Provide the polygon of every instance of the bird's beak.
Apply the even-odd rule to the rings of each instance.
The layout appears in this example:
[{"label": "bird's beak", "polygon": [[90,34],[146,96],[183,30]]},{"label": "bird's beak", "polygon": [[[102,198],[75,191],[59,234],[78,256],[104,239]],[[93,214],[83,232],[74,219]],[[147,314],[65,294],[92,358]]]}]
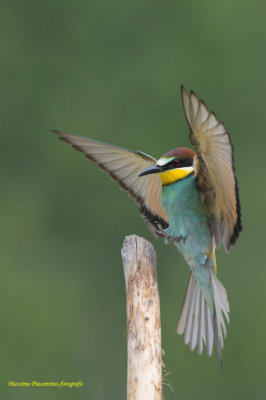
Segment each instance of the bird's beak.
[{"label": "bird's beak", "polygon": [[145,169],[138,174],[138,176],[142,176],[146,175],[151,174],[162,172],[162,167],[157,165],[158,164],[155,164]]}]

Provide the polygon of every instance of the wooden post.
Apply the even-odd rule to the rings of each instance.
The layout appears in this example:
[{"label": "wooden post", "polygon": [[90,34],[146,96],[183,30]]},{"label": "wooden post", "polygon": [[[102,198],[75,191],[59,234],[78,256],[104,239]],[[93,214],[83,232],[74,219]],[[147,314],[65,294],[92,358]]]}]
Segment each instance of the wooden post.
[{"label": "wooden post", "polygon": [[152,244],[142,238],[135,235],[131,235],[126,237],[121,251],[123,263],[126,286],[127,304],[127,326],[128,340],[127,344],[128,354],[127,389],[127,400],[162,400],[162,365],[161,334],[160,307],[158,287],[156,267],[156,254]]}]

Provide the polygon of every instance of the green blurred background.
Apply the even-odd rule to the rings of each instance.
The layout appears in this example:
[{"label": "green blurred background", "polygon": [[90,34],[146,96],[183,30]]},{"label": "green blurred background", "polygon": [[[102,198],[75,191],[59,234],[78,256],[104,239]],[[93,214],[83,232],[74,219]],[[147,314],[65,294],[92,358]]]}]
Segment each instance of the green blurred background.
[{"label": "green blurred background", "polygon": [[[144,236],[155,245],[158,257],[158,272],[161,301],[162,331],[166,380],[173,387],[164,386],[164,399],[266,399],[265,357],[266,353],[265,274],[265,182],[266,34],[266,3],[259,1],[156,1],[148,0],[78,1],[58,0],[34,1],[2,0],[0,9],[1,87],[1,251],[0,310],[1,397],[7,399],[126,399],[126,335],[125,290],[120,251],[125,235],[133,233]],[[189,146],[188,131],[181,104],[179,87],[181,83],[198,94],[226,125],[231,134],[235,149],[236,167],[240,188],[244,230],[229,258],[222,249],[217,253],[219,276],[227,289],[231,306],[231,321],[224,351],[224,378],[220,376],[217,359],[191,352],[174,332],[186,287],[189,271],[183,259],[174,248],[154,239],[145,226],[133,201],[93,164],[49,133],[50,129],[58,129],[98,139],[132,149],[137,149],[158,157],[173,147]],[[83,389],[47,389],[7,388],[7,380],[30,381],[34,379],[41,381],[84,381]]]}]

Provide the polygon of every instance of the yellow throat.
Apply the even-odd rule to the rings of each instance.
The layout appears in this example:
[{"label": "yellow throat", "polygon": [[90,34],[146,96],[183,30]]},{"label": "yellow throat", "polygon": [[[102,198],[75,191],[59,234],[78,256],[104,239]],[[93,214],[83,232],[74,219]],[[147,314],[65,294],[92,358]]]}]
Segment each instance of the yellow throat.
[{"label": "yellow throat", "polygon": [[163,187],[164,185],[168,185],[177,181],[184,178],[190,174],[194,171],[194,169],[191,165],[191,167],[178,168],[170,170],[167,170],[163,172],[160,172],[159,175],[161,179]]}]

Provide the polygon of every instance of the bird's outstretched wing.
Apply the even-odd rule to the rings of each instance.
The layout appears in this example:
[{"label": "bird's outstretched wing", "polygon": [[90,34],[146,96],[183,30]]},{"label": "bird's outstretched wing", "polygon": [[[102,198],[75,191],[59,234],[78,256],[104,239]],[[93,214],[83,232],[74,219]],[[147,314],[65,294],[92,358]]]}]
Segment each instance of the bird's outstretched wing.
[{"label": "bird's outstretched wing", "polygon": [[212,216],[212,230],[215,237],[216,247],[220,247],[221,241],[228,253],[242,230],[241,219],[241,213],[237,180],[235,175],[234,160],[234,152],[229,133],[226,130],[224,124],[219,122],[215,114],[209,111],[203,101],[198,99],[192,90],[189,94],[182,85],[181,90],[183,105],[187,121],[190,127],[190,139],[192,143],[196,147],[197,155],[195,159],[195,175],[198,180],[198,186],[202,200],[206,203]]},{"label": "bird's outstretched wing", "polygon": [[60,139],[69,143],[77,150],[83,153],[87,159],[97,163],[100,168],[108,173],[112,179],[116,181],[121,189],[125,190],[136,202],[139,206],[139,210],[148,226],[155,235],[157,230],[165,229],[169,224],[168,217],[162,205],[161,197],[162,185],[160,177],[156,174],[152,174],[138,178],[138,173],[157,162],[155,159],[141,152],[128,150],[102,142],[70,134],[54,130],[52,132],[59,136]]}]

